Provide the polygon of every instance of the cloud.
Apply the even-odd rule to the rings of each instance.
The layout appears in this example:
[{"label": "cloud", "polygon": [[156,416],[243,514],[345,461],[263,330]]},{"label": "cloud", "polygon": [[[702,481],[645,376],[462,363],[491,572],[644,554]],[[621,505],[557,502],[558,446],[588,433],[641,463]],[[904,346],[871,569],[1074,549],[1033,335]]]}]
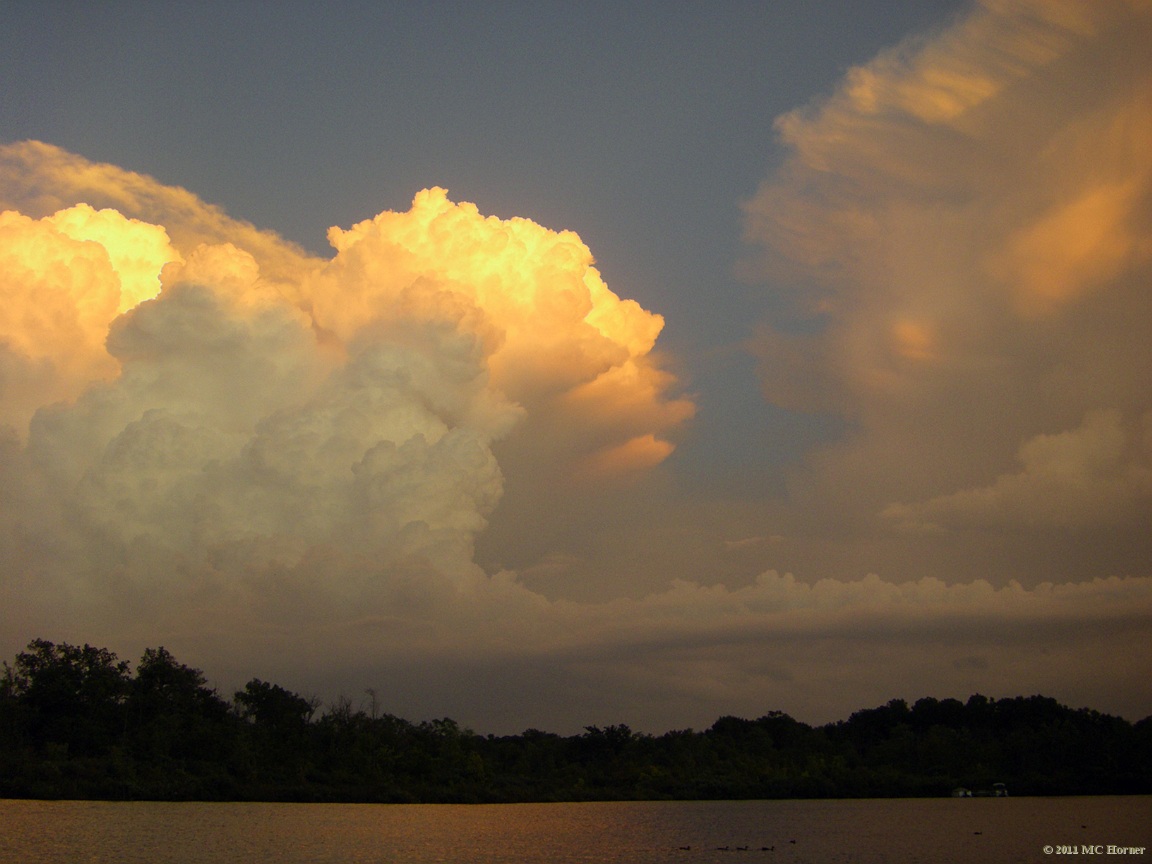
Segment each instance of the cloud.
[{"label": "cloud", "polygon": [[[1147,338],[1152,312],[1147,286],[1152,279],[1152,130],[1152,62],[1145,48],[1152,33],[1152,10],[1147,4],[1117,0],[1090,4],[1011,0],[982,3],[946,29],[910,39],[848,74],[835,94],[776,121],[789,158],[746,205],[748,239],[765,250],[758,274],[770,283],[793,285],[791,316],[762,324],[752,342],[766,399],[784,408],[837,415],[848,423],[844,439],[813,454],[791,486],[793,500],[816,518],[852,527],[885,566],[906,567],[924,550],[906,536],[885,541],[883,530],[896,526],[996,533],[1002,570],[1027,579],[1045,579],[1045,558],[1022,554],[1023,546],[1057,526],[1091,529],[1126,551],[1104,563],[1077,562],[1075,576],[1098,575],[1121,559],[1122,572],[1146,573],[1148,545],[1138,525],[1152,500],[1138,419],[1152,408],[1152,347]],[[949,578],[973,578],[978,572],[942,562]]]},{"label": "cloud", "polygon": [[[330,232],[335,254],[320,259],[154,180],[32,142],[0,149],[0,253],[11,276],[0,288],[14,314],[1,325],[5,367],[0,436],[0,644],[10,656],[33,636],[107,645],[127,656],[161,643],[228,689],[255,675],[330,698],[371,686],[386,691],[388,710],[417,718],[450,715],[486,731],[517,731],[531,725],[572,733],[585,723],[627,722],[644,730],[710,722],[720,713],[758,714],[777,707],[816,722],[899,695],[1043,692],[1108,710],[1147,713],[1148,663],[1135,647],[1152,617],[1152,591],[1147,574],[1026,587],[987,576],[952,585],[938,578],[799,578],[772,571],[730,586],[713,579],[716,556],[788,555],[800,537],[708,512],[716,527],[684,520],[683,496],[663,468],[695,406],[655,345],[663,319],[608,289],[580,237],[523,220],[488,217],[434,188],[417,194],[411,208]],[[1148,454],[1132,412],[1092,414],[1081,429],[1021,449],[1020,490],[1081,474],[1107,489],[1101,519],[1141,492],[1123,466]],[[949,324],[902,312],[891,332],[897,362],[925,366],[953,364]],[[581,601],[532,589],[533,580],[585,579],[592,529],[614,532],[613,593]],[[503,518],[506,544],[533,550],[525,570],[480,566],[475,546]],[[903,497],[906,521],[948,521],[929,495]],[[716,535],[702,567],[679,559],[704,527]],[[654,586],[633,576],[652,558],[673,563]],[[817,333],[831,363],[840,345]],[[861,399],[859,416],[884,418]],[[1026,311],[1028,327],[1052,318]]]},{"label": "cloud", "polygon": [[[549,466],[543,476],[521,475],[522,499],[533,502],[556,494],[554,479],[579,480],[589,501],[599,486],[652,469],[675,449],[669,437],[694,411],[652,352],[663,320],[608,289],[580,237],[523,220],[483,217],[474,205],[453,203],[442,188],[420,192],[407,213],[387,212],[347,229],[331,229],[334,257],[324,261],[155,180],[30,141],[0,149],[0,187],[10,208],[0,216],[6,316],[0,330],[6,497],[0,505],[5,579],[12,612],[7,639],[83,624],[99,634],[196,629],[231,645],[212,620],[276,631],[288,620],[312,635],[362,612],[400,622],[412,645],[447,637],[452,605],[475,590],[496,591],[473,559],[473,543],[503,496],[505,475],[493,445],[505,439],[502,461]],[[509,434],[529,420],[556,435],[515,439]],[[438,620],[416,639],[411,627],[435,613]]]},{"label": "cloud", "polygon": [[37,141],[23,141],[0,146],[0,210],[15,210],[34,218],[43,218],[82,202],[96,209],[113,209],[130,218],[164,228],[175,248],[186,254],[200,245],[231,244],[250,253],[259,264],[263,278],[272,282],[294,283],[314,259],[276,234],[228,216],[222,209],[202,201],[188,190],[159,183],[155,179],[105,163],[95,163],[51,144]]},{"label": "cloud", "polygon": [[[453,204],[441,188],[418,193],[408,214],[385,213],[345,230],[332,229],[328,235],[338,253],[334,260],[314,274],[305,287],[318,325],[348,340],[365,327],[406,327],[411,320],[458,320],[474,333],[485,355],[489,385],[531,415],[542,413],[570,432],[562,439],[562,448],[607,453],[647,433],[666,457],[673,445],[659,438],[691,416],[694,408],[688,400],[669,398],[676,381],[652,361],[651,353],[664,320],[610,291],[593,265],[592,254],[573,231],[554,232],[525,219],[483,218],[473,204]],[[563,460],[555,450],[548,457]]]},{"label": "cloud", "polygon": [[2,290],[6,316],[0,324],[0,367],[5,394],[0,407],[0,421],[25,430],[35,408],[55,399],[75,398],[89,383],[114,377],[115,365],[102,346],[110,323],[120,312],[159,292],[159,272],[167,262],[178,259],[162,228],[127,219],[113,210],[96,211],[83,203],[38,220],[10,210],[0,215],[0,263],[6,276]]},{"label": "cloud", "polygon": [[1098,524],[1131,523],[1145,527],[1152,516],[1152,411],[1144,415],[1138,429],[1125,429],[1118,411],[1090,413],[1079,428],[1058,434],[1036,436],[1021,447],[1019,457],[1023,469],[1018,473],[1002,475],[990,486],[958,492],[915,505],[892,505],[883,515],[913,530],[940,530],[947,525],[1037,525],[1066,529],[1080,529]]},{"label": "cloud", "polygon": [[[441,704],[469,705],[478,689],[486,693],[487,714],[514,730],[526,725],[570,730],[574,714],[659,731],[672,724],[702,726],[714,721],[717,710],[755,717],[775,707],[814,723],[843,718],[845,711],[899,697],[1050,692],[1077,705],[1086,702],[1138,716],[1148,702],[1144,676],[1151,670],[1142,647],[1152,618],[1152,582],[1147,578],[1112,578],[1067,585],[1042,584],[1027,590],[1016,582],[997,589],[987,579],[952,586],[932,577],[898,585],[874,575],[851,581],[824,579],[811,584],[770,570],[739,590],[682,581],[645,598],[591,604],[541,600],[506,582],[499,605],[483,606],[490,625],[478,631],[473,623],[467,661],[454,654],[439,658],[425,646],[384,662],[385,679],[413,688],[405,664],[415,664],[457,687],[455,694],[440,693]],[[459,666],[463,661],[471,682],[461,682]]]}]

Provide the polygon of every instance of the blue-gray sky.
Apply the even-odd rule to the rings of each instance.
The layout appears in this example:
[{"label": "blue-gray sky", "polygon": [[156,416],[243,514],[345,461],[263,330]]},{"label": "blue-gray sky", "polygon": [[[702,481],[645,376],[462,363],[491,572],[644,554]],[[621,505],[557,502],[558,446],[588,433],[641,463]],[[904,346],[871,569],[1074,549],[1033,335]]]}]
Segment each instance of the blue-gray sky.
[{"label": "blue-gray sky", "polygon": [[[0,635],[7,654],[34,637],[110,642],[125,655],[161,642],[226,681],[252,673],[321,693],[392,688],[396,713],[453,715],[484,730],[624,721],[649,730],[783,708],[811,721],[897,696],[1035,692],[1136,716],[1152,709],[1135,649],[1148,647],[1152,502],[1152,353],[1146,348],[1151,196],[1146,163],[1149,9],[1147,2],[835,2],[799,3],[0,3],[0,204],[37,221],[81,202],[167,228],[181,267],[166,273],[162,297],[111,322],[83,357],[53,353],[46,315],[14,315],[3,341],[12,488],[6,508],[3,597],[16,609]],[[506,347],[483,344],[485,395],[460,415],[444,407],[461,346],[436,329],[410,345],[413,322],[352,326],[356,297],[376,296],[404,219],[348,234],[336,260],[325,233],[410,207],[419,190],[438,186],[483,214],[578,233],[610,290],[665,320],[657,344],[610,362],[578,329],[533,334],[502,305],[476,300]],[[275,441],[354,398],[357,362],[337,374],[324,364],[328,337],[355,354],[370,341],[412,376],[440,370],[395,403],[426,411],[421,442],[469,438],[485,459],[403,449],[409,432],[369,432],[347,469],[394,445],[411,472],[376,487],[377,540],[415,552],[393,559],[315,501],[273,504],[267,477],[235,485]],[[257,374],[283,346],[250,321],[247,349],[223,354],[184,284],[226,296],[225,256],[193,260],[196,243],[237,245],[320,336],[294,397]],[[270,395],[248,419],[188,407],[207,394],[243,402],[245,386]],[[420,247],[424,279],[446,278],[452,245]],[[42,289],[10,258],[8,291],[39,307]],[[150,477],[159,440],[193,474]],[[25,254],[21,231],[49,230],[12,222],[3,254]],[[639,377],[595,387],[596,362]],[[403,502],[419,476],[425,510]],[[1102,657],[1124,658],[1101,677]]]}]

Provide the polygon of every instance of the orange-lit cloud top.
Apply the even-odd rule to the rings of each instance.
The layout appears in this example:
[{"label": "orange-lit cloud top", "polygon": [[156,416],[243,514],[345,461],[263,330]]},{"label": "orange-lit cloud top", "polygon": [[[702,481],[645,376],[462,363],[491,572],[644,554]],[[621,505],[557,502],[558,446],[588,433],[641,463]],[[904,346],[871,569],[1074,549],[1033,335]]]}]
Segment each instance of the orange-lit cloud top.
[{"label": "orange-lit cloud top", "polygon": [[115,377],[116,365],[103,346],[110,324],[118,315],[160,292],[160,273],[165,264],[178,259],[163,228],[129,219],[112,210],[96,211],[83,203],[36,221],[12,210],[0,213],[0,265],[5,273],[0,295],[6,312],[0,324],[0,343],[4,346],[7,386],[0,408],[0,421],[24,429],[36,408],[58,400],[75,398],[90,382]]},{"label": "orange-lit cloud top", "polygon": [[[937,530],[1003,523],[1015,529],[1110,523],[1132,525],[1131,513],[1152,516],[1145,423],[1152,401],[1152,310],[1148,293],[1152,264],[1152,4],[1122,0],[1000,0],[984,3],[941,33],[913,39],[853,71],[835,95],[776,122],[791,158],[747,206],[749,238],[770,248],[772,273],[791,267],[790,283],[815,286],[796,297],[799,308],[824,323],[820,333],[793,334],[765,328],[757,343],[765,395],[773,402],[854,417],[860,433],[823,466],[828,483],[857,489],[855,501],[901,526]],[[1082,443],[1061,449],[1060,465],[1036,457],[1057,439]]]},{"label": "orange-lit cloud top", "polygon": [[[528,411],[563,415],[563,423],[574,432],[568,443],[577,450],[611,451],[640,434],[658,436],[676,427],[694,411],[690,402],[667,398],[676,381],[652,363],[649,356],[664,320],[610,291],[593,265],[592,254],[573,231],[553,232],[523,218],[506,220],[481,216],[473,204],[453,204],[439,188],[419,192],[409,213],[386,212],[346,230],[332,228],[328,235],[338,255],[306,281],[303,292],[319,326],[350,342],[364,329],[396,327],[398,322],[457,323],[477,340],[474,350],[484,353],[491,387]],[[654,461],[647,457],[631,464],[648,468]],[[665,457],[673,445],[660,438]],[[575,400],[581,403],[578,411],[567,407]]]},{"label": "orange-lit cloud top", "polygon": [[304,251],[274,233],[228,216],[222,209],[204,202],[188,190],[159,183],[154,178],[105,163],[95,163],[56,146],[38,141],[23,141],[0,147],[0,210],[16,210],[34,218],[41,218],[84,201],[97,210],[112,209],[140,221],[164,227],[173,246],[185,255],[201,244],[231,244],[248,252],[259,264],[262,279],[274,283],[299,281],[301,270],[314,262]]},{"label": "orange-lit cloud top", "polygon": [[111,166],[92,164],[48,145],[27,142],[0,149],[0,186],[7,209],[0,217],[0,300],[7,311],[0,326],[0,419],[25,440],[17,479],[43,497],[43,508],[69,511],[70,525],[109,548],[135,544],[199,554],[237,544],[272,543],[271,559],[293,561],[322,543],[382,561],[423,561],[442,574],[471,570],[471,542],[502,495],[503,476],[490,447],[526,417],[569,429],[569,437],[544,444],[549,460],[579,474],[594,459],[598,475],[649,468],[673,450],[665,436],[693,412],[690,402],[670,397],[677,383],[650,355],[663,320],[608,290],[576,233],[551,231],[527,220],[484,218],[472,204],[453,204],[441,188],[420,192],[407,213],[391,212],[329,235],[337,254],[325,261],[233,219],[184,192]]}]

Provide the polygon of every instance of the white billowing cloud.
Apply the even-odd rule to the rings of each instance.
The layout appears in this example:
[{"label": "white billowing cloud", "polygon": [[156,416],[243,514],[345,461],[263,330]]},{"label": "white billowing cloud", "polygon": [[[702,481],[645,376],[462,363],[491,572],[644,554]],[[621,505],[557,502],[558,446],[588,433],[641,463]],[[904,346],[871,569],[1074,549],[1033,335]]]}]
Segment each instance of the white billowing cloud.
[{"label": "white billowing cloud", "polygon": [[597,483],[652,468],[674,449],[669,436],[694,410],[651,355],[663,319],[608,290],[580,237],[519,219],[485,218],[472,204],[454,204],[440,188],[419,193],[410,209],[330,232],[336,255],[327,261],[305,255],[274,235],[237,221],[179,189],[33,141],[0,148],[0,196],[12,208],[0,216],[0,252],[8,274],[0,289],[8,314],[0,328],[5,377],[0,397],[6,433],[3,470],[12,494],[0,503],[5,565],[19,609],[45,623],[61,619],[59,604],[77,603],[73,625],[168,621],[262,619],[274,630],[290,608],[316,626],[367,610],[385,617],[489,584],[473,560],[472,544],[503,495],[504,475],[492,447],[527,419],[565,434],[527,442],[532,455],[553,470],[530,495],[554,495],[553,477]]},{"label": "white billowing cloud", "polygon": [[[79,321],[68,329],[38,311],[36,287],[7,286],[10,300],[20,300],[33,321],[13,316],[4,343],[19,353],[52,362],[83,350],[100,374],[73,374],[73,398],[94,378],[109,378],[125,367],[116,389],[149,390],[146,399],[232,403],[226,411],[249,411],[241,426],[307,395],[309,374],[297,382],[299,362],[311,363],[317,376],[348,368],[331,380],[356,378],[357,388],[378,377],[394,390],[413,392],[407,410],[424,409],[449,427],[464,423],[493,438],[505,435],[526,410],[553,411],[572,430],[567,445],[582,449],[573,465],[590,456],[635,451],[641,468],[665,457],[673,446],[660,436],[691,415],[692,404],[666,396],[676,382],[648,359],[663,321],[610,291],[595,269],[588,249],[572,232],[552,232],[528,220],[483,218],[472,204],[454,205],[439,188],[420,193],[408,213],[386,213],[347,230],[331,229],[337,255],[329,262],[308,258],[274,236],[233,220],[188,193],[108,165],[95,165],[45,144],[26,142],[3,148],[5,198],[34,211],[83,193],[159,219],[165,228],[81,203],[35,220],[12,211],[4,217],[31,232],[33,223],[65,248],[44,261],[44,241],[5,242],[10,255],[31,244],[40,258],[24,263],[24,270],[42,279],[45,272],[76,282],[69,296],[54,285],[38,290]],[[68,243],[99,260],[82,272]],[[161,278],[170,291],[145,308],[136,305],[158,294]],[[261,393],[255,400],[236,398],[250,384]],[[303,343],[312,359],[293,357]],[[103,267],[101,288],[92,268]]]},{"label": "white billowing cloud", "polygon": [[1152,175],[1152,53],[1152,5],[1127,0],[1000,0],[982,4],[942,32],[910,40],[850,73],[835,95],[777,121],[791,157],[747,205],[749,239],[768,248],[763,276],[806,287],[796,293],[796,315],[807,319],[805,327],[762,327],[754,341],[765,398],[786,408],[839,414],[851,423],[844,441],[812,457],[809,473],[793,490],[809,509],[842,521],[848,513],[872,531],[895,525],[943,530],[1075,526],[1126,532],[1129,572],[1146,572],[1147,547],[1138,524],[1152,501],[1138,419],[1152,408]]}]

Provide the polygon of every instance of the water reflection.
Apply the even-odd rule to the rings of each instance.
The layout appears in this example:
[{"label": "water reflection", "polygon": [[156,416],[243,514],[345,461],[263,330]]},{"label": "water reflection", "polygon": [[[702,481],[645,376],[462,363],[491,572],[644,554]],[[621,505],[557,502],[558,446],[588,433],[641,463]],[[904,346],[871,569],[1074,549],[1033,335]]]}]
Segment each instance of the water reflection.
[{"label": "water reflection", "polygon": [[0,860],[33,864],[128,862],[183,864],[282,862],[286,864],[380,864],[397,861],[406,864],[528,864],[684,862],[690,864],[752,860],[788,864],[854,862],[948,862],[1043,861],[1043,846],[1071,843],[1152,846],[1152,797],[821,801],[677,802],[488,805],[384,805],[1,801],[0,806]]}]

